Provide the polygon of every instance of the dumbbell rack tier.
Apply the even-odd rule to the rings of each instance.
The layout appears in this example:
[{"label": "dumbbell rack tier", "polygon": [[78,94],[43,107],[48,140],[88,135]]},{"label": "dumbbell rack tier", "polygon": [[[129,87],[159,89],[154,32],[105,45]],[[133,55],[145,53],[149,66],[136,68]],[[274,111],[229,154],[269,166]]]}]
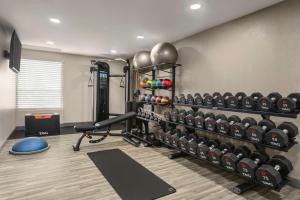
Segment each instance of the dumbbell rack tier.
[{"label": "dumbbell rack tier", "polygon": [[[298,142],[294,141],[289,141],[288,145],[286,147],[282,148],[274,146],[261,143],[256,143],[250,140],[249,140],[242,138],[237,138],[227,134],[222,134],[217,132],[211,131],[204,129],[198,128],[194,126],[190,126],[185,124],[174,122],[168,121],[164,121],[165,123],[172,124],[176,126],[183,126],[189,130],[197,130],[209,133],[216,136],[219,136],[228,138],[245,142],[253,144],[257,147],[257,145],[266,148],[268,148],[277,150],[287,152]],[[137,118],[139,119],[150,122],[159,123],[156,121],[144,118],[138,117]]]},{"label": "dumbbell rack tier", "polygon": [[[168,155],[170,159],[175,159],[179,157],[182,157],[186,155],[191,156],[194,158],[203,162],[211,164],[211,165],[231,173],[233,173],[237,175],[242,178],[246,179],[247,181],[232,188],[232,191],[235,193],[240,194],[255,187],[259,185],[266,187],[266,186],[262,184],[255,180],[249,180],[242,176],[238,173],[234,171],[231,171],[220,165],[217,165],[212,163],[207,160],[200,159],[200,158],[195,155],[192,154],[177,147],[177,148],[167,143],[160,141],[160,143],[168,147],[177,151],[179,152]],[[204,131],[209,133],[213,133],[214,135],[218,135],[246,142],[252,143],[252,142],[248,140],[235,138],[229,135],[225,135],[218,133],[202,129],[197,128],[192,126],[185,125],[183,124],[166,121],[162,121],[160,122],[176,125],[184,126],[189,129]],[[260,144],[266,147],[282,151],[287,151],[297,142],[292,142],[289,147],[283,148],[278,148],[273,146]],[[288,182],[289,181],[285,179],[277,186],[270,189],[272,189],[279,192]],[[138,117],[136,118],[142,121],[147,122],[160,123],[157,121],[151,120],[146,118]]]},{"label": "dumbbell rack tier", "polygon": [[[239,176],[240,177],[245,179],[246,178],[240,175],[240,174],[235,171],[231,171],[221,165],[217,165],[212,163],[207,160],[200,159],[200,158],[195,155],[192,154],[186,151],[184,151],[179,148],[177,148],[171,145],[164,142],[160,142],[170,148],[175,150],[179,152],[179,154],[172,154],[168,157],[171,159],[173,159],[177,157],[177,156],[179,157],[183,155],[187,155],[191,156],[196,159],[201,161],[212,165],[216,167],[231,173],[233,173]],[[288,182],[288,180],[283,180],[279,185],[273,188],[272,189],[279,192]],[[258,182],[254,180],[249,180],[249,182],[247,183],[251,184],[251,188],[252,188],[258,185],[261,185],[265,187],[267,186],[261,184]],[[238,191],[240,192],[234,191],[232,192],[240,193],[244,191]],[[235,190],[235,188],[232,189]],[[248,187],[247,189],[249,189]]]},{"label": "dumbbell rack tier", "polygon": [[236,109],[234,108],[213,107],[209,107],[201,105],[185,104],[174,103],[174,106],[181,106],[190,107],[193,109],[200,109],[198,108],[207,109],[216,110],[232,112],[246,113],[253,114],[259,114],[263,116],[263,118],[267,118],[270,116],[274,116],[288,118],[297,118],[297,116],[300,112],[300,110],[297,111],[293,113],[286,113],[272,112],[268,112],[256,110]]},{"label": "dumbbell rack tier", "polygon": [[[180,64],[172,64],[164,63],[162,64],[156,65],[139,68],[135,69],[137,71],[141,74],[147,75],[152,77],[152,80],[155,80],[157,78],[156,73],[157,71],[161,71],[166,73],[171,74],[172,81],[172,85],[170,89],[166,90],[167,89],[151,89],[152,95],[155,95],[156,90],[161,90],[170,91],[171,93],[171,101],[169,104],[155,103],[148,102],[144,101],[139,103],[143,103],[143,107],[145,105],[151,105],[151,110],[154,111],[154,107],[157,106],[167,106],[174,109],[175,85],[176,87],[175,81],[176,83],[176,68],[178,67],[182,67],[182,65]],[[140,141],[149,145],[152,145],[152,143],[137,135],[132,133],[127,133],[131,136],[139,140]],[[149,134],[148,127],[148,123],[144,123],[145,130],[145,134]],[[137,126],[142,127],[142,125],[139,121]],[[146,89],[149,90],[149,89],[150,88]]]},{"label": "dumbbell rack tier", "polygon": [[161,103],[149,102],[145,101],[141,101],[139,102],[145,104],[143,105],[148,105],[161,106],[168,106],[172,107],[172,104],[168,104],[170,103],[166,104]]}]

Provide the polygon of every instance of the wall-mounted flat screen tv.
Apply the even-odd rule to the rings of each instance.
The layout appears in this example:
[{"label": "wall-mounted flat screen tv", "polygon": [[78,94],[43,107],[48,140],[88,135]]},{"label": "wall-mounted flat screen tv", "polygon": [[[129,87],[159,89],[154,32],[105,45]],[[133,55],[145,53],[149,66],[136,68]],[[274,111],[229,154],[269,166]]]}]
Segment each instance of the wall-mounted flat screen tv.
[{"label": "wall-mounted flat screen tv", "polygon": [[16,32],[17,31],[14,31],[11,38],[10,48],[9,57],[9,66],[13,71],[17,72],[21,71],[20,70],[21,57],[22,45],[18,36]]}]

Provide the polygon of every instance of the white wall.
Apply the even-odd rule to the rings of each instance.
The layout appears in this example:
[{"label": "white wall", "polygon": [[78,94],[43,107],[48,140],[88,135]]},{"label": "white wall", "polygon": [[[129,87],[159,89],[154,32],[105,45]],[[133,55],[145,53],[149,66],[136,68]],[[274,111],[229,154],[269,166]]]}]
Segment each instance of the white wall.
[{"label": "white wall", "polygon": [[9,50],[11,33],[12,33],[11,29],[5,24],[0,21],[0,147],[2,146],[8,137],[12,132],[15,128],[15,99],[16,95],[15,84],[15,73],[9,69],[9,64],[8,60],[3,58],[2,55],[4,50]]},{"label": "white wall", "polygon": [[[243,91],[250,95],[253,92],[259,91],[266,95],[271,92],[279,92],[283,95],[287,95],[292,92],[300,92],[300,55],[300,0],[287,0],[287,1],[242,18],[195,35],[177,42],[175,44],[179,52],[179,63],[183,64],[184,68],[178,68],[179,72],[177,78],[177,93],[192,93],[199,92],[203,94],[207,92],[211,93],[216,92],[231,92],[235,94],[236,92]],[[288,153],[270,150],[267,151],[271,154],[283,154],[290,158],[294,164],[294,170],[291,175],[300,179],[300,152],[299,145],[295,145]],[[298,120],[275,117],[271,118],[278,123],[285,121],[290,121],[296,123],[300,129],[299,118]],[[259,120],[262,118],[257,115],[251,115]],[[233,113],[223,112],[228,115],[237,113]],[[243,118],[247,115],[238,114]],[[296,140],[300,141],[299,135]]]},{"label": "white wall", "polygon": [[[92,120],[92,101],[91,99],[92,95],[91,90],[88,86],[90,61],[95,58],[86,56],[58,53],[39,51],[24,49],[22,54],[22,58],[33,59],[41,59],[58,61],[62,61],[64,66],[63,71],[63,91],[64,103],[63,110],[46,110],[42,109],[32,110],[17,110],[17,126],[24,126],[24,117],[26,113],[35,112],[37,113],[42,112],[59,112],[61,115],[61,123],[84,122]],[[110,84],[110,113],[124,113],[124,89],[119,87],[120,78],[112,78]],[[123,70],[123,63],[113,62],[109,62],[111,71],[111,74],[121,74]]]}]

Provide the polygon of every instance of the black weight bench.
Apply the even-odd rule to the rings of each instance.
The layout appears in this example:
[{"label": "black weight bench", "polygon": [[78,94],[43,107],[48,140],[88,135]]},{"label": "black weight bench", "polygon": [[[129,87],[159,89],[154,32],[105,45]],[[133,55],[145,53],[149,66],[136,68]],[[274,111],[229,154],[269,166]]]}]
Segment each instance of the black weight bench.
[{"label": "black weight bench", "polygon": [[[73,150],[75,151],[79,151],[80,149],[80,145],[82,141],[83,138],[86,137],[89,139],[89,143],[98,143],[105,139],[108,136],[124,136],[121,134],[116,134],[110,133],[110,126],[117,123],[137,117],[135,112],[130,112],[125,114],[112,118],[93,124],[83,125],[75,125],[74,128],[76,132],[78,132],[82,133],[75,146],[74,144],[73,146]],[[92,140],[92,136],[102,136],[101,138],[96,140]],[[103,128],[107,128],[106,132],[100,132]]]}]

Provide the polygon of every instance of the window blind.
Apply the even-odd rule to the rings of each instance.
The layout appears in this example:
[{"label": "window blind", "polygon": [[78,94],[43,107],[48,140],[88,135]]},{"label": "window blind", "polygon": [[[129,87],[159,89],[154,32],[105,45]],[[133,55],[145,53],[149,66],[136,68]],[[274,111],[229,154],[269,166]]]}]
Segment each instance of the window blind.
[{"label": "window blind", "polygon": [[62,87],[63,75],[62,71],[63,69],[63,63],[61,62],[41,60],[23,59],[22,58],[20,71],[17,76],[17,107],[22,109],[31,108],[37,109],[42,108],[42,109],[46,108],[50,109],[53,108],[55,109],[63,107],[63,91]]}]

